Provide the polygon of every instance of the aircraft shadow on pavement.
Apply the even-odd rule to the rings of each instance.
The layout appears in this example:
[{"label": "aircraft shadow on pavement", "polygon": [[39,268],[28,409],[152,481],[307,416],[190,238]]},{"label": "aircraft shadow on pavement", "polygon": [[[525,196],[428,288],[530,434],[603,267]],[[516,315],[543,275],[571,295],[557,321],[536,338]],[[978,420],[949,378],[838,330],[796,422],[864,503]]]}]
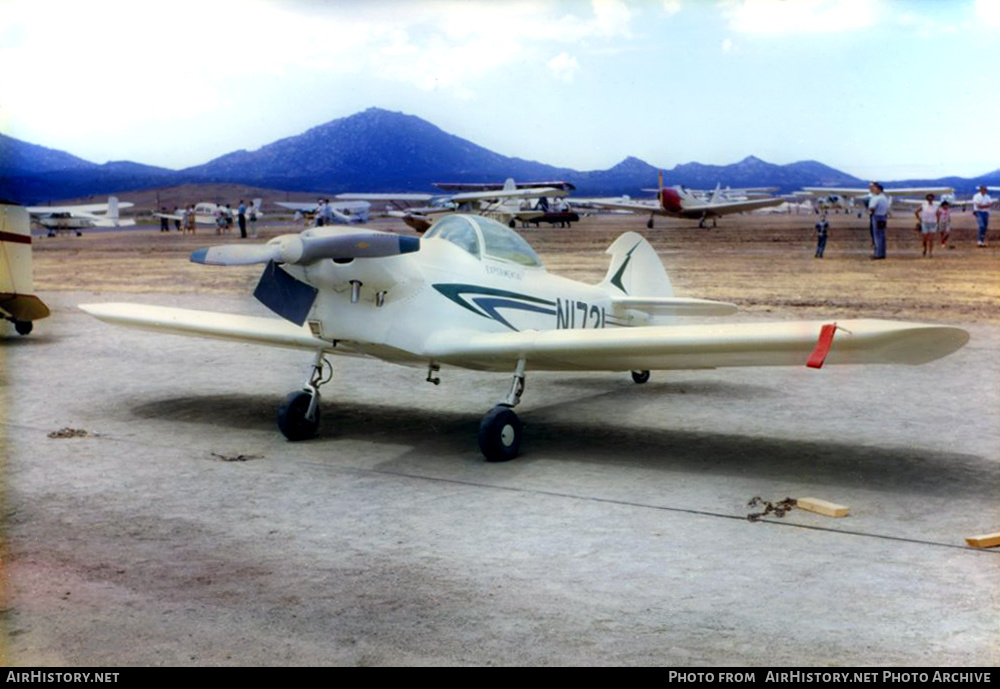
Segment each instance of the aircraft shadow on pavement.
[{"label": "aircraft shadow on pavement", "polygon": [[[737,478],[753,477],[785,483],[815,483],[864,488],[885,492],[1000,501],[1000,464],[974,455],[938,451],[926,448],[884,447],[841,440],[807,440],[669,428],[683,419],[665,419],[663,428],[621,426],[612,415],[582,417],[578,422],[551,418],[544,407],[521,413],[525,428],[522,455],[511,462],[492,465],[498,473],[534,461],[594,463],[604,466]],[[408,467],[427,462],[437,470],[454,460],[457,465],[478,453],[477,432],[481,416],[480,409],[463,412],[358,403],[338,404],[326,401],[317,437],[304,443],[332,443],[346,439],[409,445],[414,448],[404,456]],[[133,407],[130,412],[141,418],[276,433],[274,396],[212,395],[169,398]]]}]

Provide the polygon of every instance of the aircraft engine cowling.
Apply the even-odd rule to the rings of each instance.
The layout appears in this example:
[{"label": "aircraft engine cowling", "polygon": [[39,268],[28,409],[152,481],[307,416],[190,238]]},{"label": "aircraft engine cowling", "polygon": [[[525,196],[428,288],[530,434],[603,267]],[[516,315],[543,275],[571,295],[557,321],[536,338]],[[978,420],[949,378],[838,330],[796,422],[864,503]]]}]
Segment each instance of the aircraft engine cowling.
[{"label": "aircraft engine cowling", "polygon": [[680,196],[677,191],[671,188],[662,188],[660,192],[660,202],[664,210],[670,213],[680,213],[683,209]]}]

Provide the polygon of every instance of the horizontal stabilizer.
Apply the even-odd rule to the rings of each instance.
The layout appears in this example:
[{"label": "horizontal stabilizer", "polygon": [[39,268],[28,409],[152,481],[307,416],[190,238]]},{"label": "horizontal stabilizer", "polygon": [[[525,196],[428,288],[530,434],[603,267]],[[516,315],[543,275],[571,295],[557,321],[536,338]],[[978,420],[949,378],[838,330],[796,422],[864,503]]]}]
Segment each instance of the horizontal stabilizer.
[{"label": "horizontal stabilizer", "polygon": [[615,308],[630,309],[644,312],[654,315],[701,316],[729,316],[739,311],[736,305],[724,302],[692,298],[679,298],[675,297],[663,298],[623,297],[612,299],[612,303]]},{"label": "horizontal stabilizer", "polygon": [[100,304],[81,304],[80,308],[100,320],[118,325],[181,335],[196,336],[283,347],[316,350],[331,347],[330,343],[313,336],[308,327],[296,325],[280,319],[128,303],[104,303]]}]

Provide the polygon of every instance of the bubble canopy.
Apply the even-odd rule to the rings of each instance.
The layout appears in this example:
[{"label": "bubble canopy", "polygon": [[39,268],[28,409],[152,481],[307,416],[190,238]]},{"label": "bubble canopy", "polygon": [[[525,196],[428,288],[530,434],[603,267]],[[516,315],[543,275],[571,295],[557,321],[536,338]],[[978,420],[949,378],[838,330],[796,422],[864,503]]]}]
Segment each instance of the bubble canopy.
[{"label": "bubble canopy", "polygon": [[436,221],[428,232],[424,235],[425,239],[438,238],[452,243],[477,258],[486,257],[527,267],[543,267],[540,258],[526,241],[510,228],[494,220],[483,216],[449,215]]}]

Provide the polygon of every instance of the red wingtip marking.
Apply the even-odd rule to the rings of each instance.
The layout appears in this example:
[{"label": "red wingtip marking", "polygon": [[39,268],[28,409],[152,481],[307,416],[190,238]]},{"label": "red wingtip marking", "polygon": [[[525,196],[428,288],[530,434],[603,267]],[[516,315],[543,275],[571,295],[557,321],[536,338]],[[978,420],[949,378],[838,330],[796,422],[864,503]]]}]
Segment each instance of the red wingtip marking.
[{"label": "red wingtip marking", "polygon": [[818,341],[806,364],[809,368],[821,368],[830,350],[837,327],[835,322],[830,324],[824,324],[821,329]]}]

